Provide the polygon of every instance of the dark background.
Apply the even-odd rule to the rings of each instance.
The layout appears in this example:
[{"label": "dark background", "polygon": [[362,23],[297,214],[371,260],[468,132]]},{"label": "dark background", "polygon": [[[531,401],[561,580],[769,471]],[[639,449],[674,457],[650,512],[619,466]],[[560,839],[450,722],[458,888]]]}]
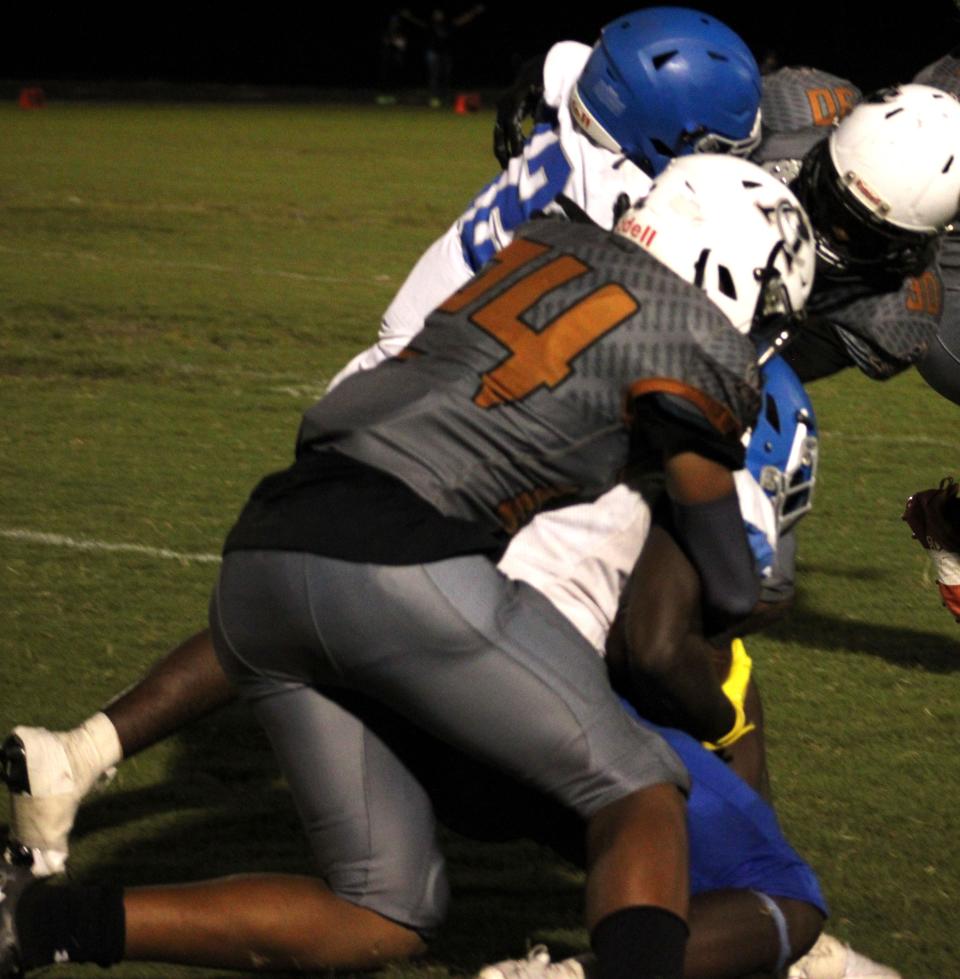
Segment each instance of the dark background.
[{"label": "dark background", "polygon": [[[61,13],[55,7],[21,4],[4,14],[0,29],[0,79],[22,85],[53,81],[140,81],[377,90],[380,34],[394,5],[351,2],[313,5],[268,4],[221,13],[198,7],[132,5],[122,13],[84,8]],[[772,51],[780,64],[812,64],[850,78],[864,89],[910,79],[916,71],[960,42],[960,15],[955,0],[895,0],[889,4],[832,0],[779,0],[765,3],[721,2],[696,4],[738,30],[760,59]],[[581,3],[568,12],[544,3],[487,3],[485,12],[455,34],[454,88],[497,89],[509,83],[519,62],[562,38],[593,42],[603,24],[632,8],[627,5]],[[425,87],[421,32],[410,27],[406,87]],[[433,4],[409,3],[408,10],[427,20]],[[472,6],[468,1],[443,5],[451,18]]]}]

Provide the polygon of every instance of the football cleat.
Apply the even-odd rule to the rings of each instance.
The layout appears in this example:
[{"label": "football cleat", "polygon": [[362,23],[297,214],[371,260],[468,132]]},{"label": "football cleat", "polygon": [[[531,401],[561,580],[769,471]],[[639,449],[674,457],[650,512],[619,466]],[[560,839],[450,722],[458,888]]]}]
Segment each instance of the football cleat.
[{"label": "football cleat", "polygon": [[525,958],[506,960],[484,967],[477,975],[476,979],[591,979],[594,970],[590,968],[595,962],[594,956],[587,954],[553,963],[546,945],[539,944],[532,947]]},{"label": "football cleat", "polygon": [[54,732],[41,728],[19,726],[14,729],[0,748],[0,776],[11,793],[11,838],[32,850],[35,877],[63,872],[69,850],[68,839],[80,802],[98,782],[108,781],[115,772],[114,768],[103,769],[85,725],[69,732]]},{"label": "football cleat", "polygon": [[16,906],[22,894],[36,879],[28,865],[21,861],[16,863],[3,860],[0,863],[0,979],[19,979],[23,976],[15,920]]},{"label": "football cleat", "polygon": [[834,937],[823,933],[808,953],[790,966],[786,979],[902,979],[901,974],[891,967],[875,962],[851,949],[849,945],[843,943]]}]

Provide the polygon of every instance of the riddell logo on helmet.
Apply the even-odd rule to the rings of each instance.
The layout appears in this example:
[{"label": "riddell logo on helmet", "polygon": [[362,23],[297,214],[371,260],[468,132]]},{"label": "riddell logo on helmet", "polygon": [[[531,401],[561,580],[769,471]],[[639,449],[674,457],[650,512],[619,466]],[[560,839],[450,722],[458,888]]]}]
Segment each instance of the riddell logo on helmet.
[{"label": "riddell logo on helmet", "polygon": [[854,182],[855,188],[872,204],[877,207],[881,207],[884,203],[882,199],[865,184],[862,179],[856,178]]},{"label": "riddell logo on helmet", "polygon": [[576,100],[571,100],[570,107],[571,113],[575,121],[585,132],[589,132],[592,120],[583,110]]},{"label": "riddell logo on helmet", "polygon": [[656,229],[650,225],[643,224],[630,215],[626,215],[616,226],[617,233],[636,242],[646,248],[650,247],[657,233]]}]

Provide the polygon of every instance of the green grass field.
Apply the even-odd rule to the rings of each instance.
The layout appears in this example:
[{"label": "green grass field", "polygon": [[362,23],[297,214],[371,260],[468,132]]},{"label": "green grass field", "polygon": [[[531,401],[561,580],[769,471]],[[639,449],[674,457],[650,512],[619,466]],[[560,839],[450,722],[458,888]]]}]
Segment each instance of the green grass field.
[{"label": "green grass field", "polygon": [[[135,678],[153,659],[202,625],[216,565],[210,560],[256,479],[290,460],[299,415],[348,357],[373,341],[382,311],[423,248],[440,233],[493,171],[489,116],[399,108],[54,104],[40,112],[0,106],[0,734],[17,722],[70,727]],[[954,925],[960,892],[960,629],[940,606],[924,556],[900,518],[905,498],[960,467],[957,409],[935,397],[912,372],[881,385],[848,373],[811,387],[822,430],[822,462],[815,509],[800,530],[800,601],[788,622],[749,643],[765,695],[774,793],[788,835],[819,872],[833,910],[832,932],[912,979],[960,977],[960,945]],[[238,710],[195,726],[125,765],[113,785],[82,810],[74,840],[73,873],[131,883],[192,879],[250,869],[297,870],[307,859],[295,817],[263,741]],[[485,961],[520,954],[529,940],[548,940],[561,950],[581,947],[579,877],[534,846],[479,847],[451,839],[455,901],[449,925],[424,963],[385,970],[410,979],[468,974]],[[132,963],[112,970],[118,978],[196,976],[198,970]],[[55,967],[50,977],[94,975],[97,969]]]}]

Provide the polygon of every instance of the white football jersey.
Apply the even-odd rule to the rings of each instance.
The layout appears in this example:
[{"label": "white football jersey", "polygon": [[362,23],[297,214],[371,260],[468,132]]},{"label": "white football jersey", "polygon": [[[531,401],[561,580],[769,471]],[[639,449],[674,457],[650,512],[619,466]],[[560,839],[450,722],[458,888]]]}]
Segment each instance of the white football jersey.
[{"label": "white football jersey", "polygon": [[[650,530],[651,509],[641,494],[621,484],[594,501],[540,513],[513,538],[498,567],[510,577],[528,582],[545,595],[577,628],[601,655],[605,655],[605,642],[625,585]],[[765,575],[770,572],[777,541],[776,519],[770,500],[747,469],[733,473],[745,527],[758,569]]]},{"label": "white football jersey", "polygon": [[537,212],[556,210],[555,199],[562,193],[603,228],[613,228],[615,203],[622,192],[632,201],[647,194],[652,181],[641,169],[620,155],[595,145],[574,123],[568,107],[570,93],[592,49],[578,42],[560,42],[549,49],[544,68],[544,103],[556,112],[556,125],[538,124],[524,148],[522,155],[511,160],[507,168],[479,192],[461,216],[422,255],[385,312],[376,343],[353,359],[333,380],[331,387],[356,369],[368,369],[386,358],[397,355],[421,328],[427,315],[461,286],[498,251],[511,242],[515,229]]}]

